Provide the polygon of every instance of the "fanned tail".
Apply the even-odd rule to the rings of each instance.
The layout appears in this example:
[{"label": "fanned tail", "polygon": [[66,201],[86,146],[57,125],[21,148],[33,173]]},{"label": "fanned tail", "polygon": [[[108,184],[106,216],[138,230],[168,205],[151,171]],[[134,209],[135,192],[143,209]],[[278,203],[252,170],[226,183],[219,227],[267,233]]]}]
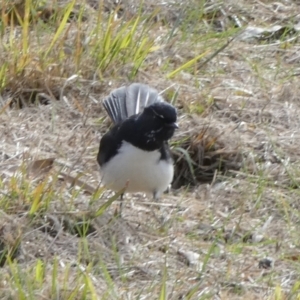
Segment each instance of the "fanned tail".
[{"label": "fanned tail", "polygon": [[163,101],[163,99],[156,90],[152,88],[147,85],[138,83],[134,83],[127,87],[122,87],[114,90],[110,94],[103,102],[104,107],[112,121],[116,124],[121,122],[131,116],[139,113],[143,111],[145,107],[157,102]]}]

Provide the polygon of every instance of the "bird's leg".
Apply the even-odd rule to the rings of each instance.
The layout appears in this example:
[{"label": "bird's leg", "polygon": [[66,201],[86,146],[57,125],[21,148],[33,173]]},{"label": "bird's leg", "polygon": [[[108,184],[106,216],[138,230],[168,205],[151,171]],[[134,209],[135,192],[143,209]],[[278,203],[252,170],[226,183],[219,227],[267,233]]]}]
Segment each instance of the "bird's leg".
[{"label": "bird's leg", "polygon": [[[162,223],[160,219],[156,214],[154,210],[154,205],[151,204],[150,209],[152,214],[156,220],[159,224],[163,224]],[[158,202],[158,194],[155,190],[153,193],[153,200],[154,202]]]},{"label": "bird's leg", "polygon": [[124,193],[122,193],[120,197],[119,213],[119,217],[123,216],[122,215],[122,211],[124,198],[122,197],[124,197]]}]

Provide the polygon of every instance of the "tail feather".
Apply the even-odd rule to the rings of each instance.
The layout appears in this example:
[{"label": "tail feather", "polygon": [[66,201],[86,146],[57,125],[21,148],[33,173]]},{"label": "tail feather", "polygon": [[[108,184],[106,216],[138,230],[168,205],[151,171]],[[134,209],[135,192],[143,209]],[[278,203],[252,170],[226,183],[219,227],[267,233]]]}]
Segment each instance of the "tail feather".
[{"label": "tail feather", "polygon": [[157,102],[163,101],[163,99],[156,90],[146,85],[138,83],[134,83],[127,87],[122,87],[112,91],[110,95],[105,99],[103,103],[104,107],[112,121],[116,124],[126,119],[131,116],[139,113],[143,111],[145,107]]},{"label": "tail feather", "polygon": [[118,123],[122,121],[127,116],[126,101],[126,87],[122,87],[117,89],[116,89],[110,93],[110,94],[103,102],[104,107],[112,121],[115,123]]}]

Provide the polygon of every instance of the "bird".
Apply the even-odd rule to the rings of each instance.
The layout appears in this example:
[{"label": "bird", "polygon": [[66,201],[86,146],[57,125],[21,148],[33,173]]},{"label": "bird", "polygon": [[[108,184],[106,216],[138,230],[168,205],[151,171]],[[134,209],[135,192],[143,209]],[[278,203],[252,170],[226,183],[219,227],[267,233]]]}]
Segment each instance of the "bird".
[{"label": "bird", "polygon": [[[103,101],[103,105],[108,115],[113,123],[113,126],[102,136],[97,157],[97,161],[100,166],[102,181],[105,187],[113,191],[118,192],[124,189],[124,192],[131,193],[141,192],[145,194],[150,195],[156,200],[168,189],[173,179],[174,173],[174,166],[168,141],[172,138],[178,126],[177,121],[177,111],[175,107],[164,100],[157,90],[145,84],[139,83],[133,83],[128,86],[123,86],[112,91]],[[119,208],[122,209],[122,200]],[[120,198],[123,200],[123,193]]]}]

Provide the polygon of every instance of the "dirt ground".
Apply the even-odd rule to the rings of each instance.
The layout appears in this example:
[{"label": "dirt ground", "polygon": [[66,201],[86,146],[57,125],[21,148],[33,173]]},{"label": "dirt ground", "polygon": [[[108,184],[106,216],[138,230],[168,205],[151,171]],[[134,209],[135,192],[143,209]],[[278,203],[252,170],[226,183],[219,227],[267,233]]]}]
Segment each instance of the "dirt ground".
[{"label": "dirt ground", "polygon": [[[160,8],[156,21],[159,25],[149,35],[156,35],[161,48],[151,53],[133,80],[128,80],[126,65],[117,71],[118,75],[97,78],[81,75],[75,78],[57,77],[50,79],[52,92],[56,100],[16,105],[14,100],[26,97],[32,90],[20,79],[19,87],[7,86],[0,95],[0,201],[1,205],[0,232],[0,249],[18,247],[14,254],[20,274],[34,276],[37,259],[43,261],[45,268],[44,284],[24,299],[51,299],[53,270],[56,263],[60,299],[93,299],[89,294],[85,296],[79,288],[81,276],[89,276],[99,299],[158,299],[166,282],[166,299],[299,299],[300,273],[300,216],[299,212],[300,122],[300,70],[299,41],[300,3],[296,1],[202,1],[207,13],[200,21],[210,26],[212,18],[216,33],[242,25],[243,29],[231,35],[202,39],[206,31],[204,24],[197,33],[192,22],[185,29],[187,38],[175,34],[169,41],[160,39],[171,27],[191,13],[196,2],[161,1],[157,3],[145,3],[144,14]],[[140,195],[126,195],[121,219],[114,216],[120,205],[117,200],[100,216],[89,220],[90,213],[95,211],[112,196],[109,191],[97,192],[101,177],[96,159],[100,138],[110,125],[100,102],[112,89],[132,81],[146,83],[165,93],[165,98],[170,101],[169,90],[178,92],[175,105],[178,109],[180,127],[172,144],[176,164],[176,186],[157,203]],[[8,278],[15,278],[11,263],[3,262],[0,277],[0,299],[19,299],[18,285]],[[234,40],[207,63],[198,68],[204,59],[196,63],[192,70],[184,70],[173,77],[167,78],[168,73],[206,50],[209,43],[210,55],[234,36]],[[137,0],[122,3],[119,17],[129,18],[138,11]],[[196,181],[190,181],[190,170],[182,149],[196,162]],[[90,12],[100,9],[96,1],[89,1],[85,4]],[[40,211],[32,217],[30,210],[34,201],[39,201]],[[104,1],[106,12],[115,8],[114,2]],[[39,93],[51,95],[44,86]],[[78,296],[67,296],[78,288]],[[162,65],[168,62],[169,69],[165,72]],[[208,177],[200,177],[208,170]]]}]

